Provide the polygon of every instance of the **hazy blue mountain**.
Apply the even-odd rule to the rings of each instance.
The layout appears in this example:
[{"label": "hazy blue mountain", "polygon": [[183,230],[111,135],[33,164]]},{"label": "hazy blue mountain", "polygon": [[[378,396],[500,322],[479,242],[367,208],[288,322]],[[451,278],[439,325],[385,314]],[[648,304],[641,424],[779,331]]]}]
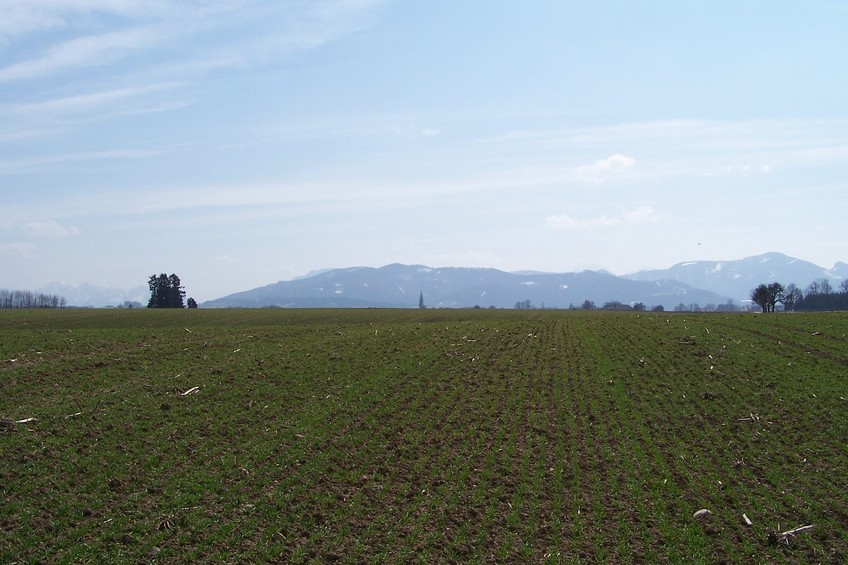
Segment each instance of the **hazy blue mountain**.
[{"label": "hazy blue mountain", "polygon": [[830,271],[834,277],[837,277],[840,281],[848,279],[848,263],[842,262],[837,262],[834,267]]},{"label": "hazy blue mountain", "polygon": [[609,301],[619,301],[626,304],[640,302],[649,307],[661,305],[670,310],[679,304],[723,304],[729,298],[713,292],[700,290],[678,281],[641,281],[626,279],[602,272],[586,271],[579,273],[509,273],[495,269],[475,268],[431,268],[419,265],[392,264],[380,268],[358,267],[331,270],[291,281],[283,281],[205,302],[202,307],[417,307],[422,291],[426,307],[484,307],[513,308],[517,302],[529,300],[537,307],[567,308],[573,305],[578,307],[587,299],[600,306]]},{"label": "hazy blue mountain", "polygon": [[737,301],[749,299],[752,290],[761,283],[778,282],[785,286],[793,283],[803,290],[812,282],[824,278],[829,279],[835,288],[848,276],[848,263],[837,263],[833,269],[826,269],[812,263],[778,253],[772,252],[737,260],[723,261],[696,261],[679,263],[667,269],[641,271],[624,277],[636,281],[675,280],[688,285],[731,297]]},{"label": "hazy blue mountain", "polygon": [[98,286],[90,283],[83,283],[79,285],[57,282],[52,282],[36,291],[42,293],[61,296],[65,298],[69,306],[88,307],[120,306],[125,302],[139,302],[146,307],[150,294],[147,285],[139,286],[129,289],[124,289]]}]

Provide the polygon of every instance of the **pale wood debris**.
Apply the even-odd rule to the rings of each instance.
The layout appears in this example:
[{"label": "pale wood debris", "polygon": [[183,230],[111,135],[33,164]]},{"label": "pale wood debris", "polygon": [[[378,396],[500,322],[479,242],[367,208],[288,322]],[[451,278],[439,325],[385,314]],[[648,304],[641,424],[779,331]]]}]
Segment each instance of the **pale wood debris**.
[{"label": "pale wood debris", "polygon": [[8,419],[4,418],[0,419],[0,431],[15,431],[17,424],[24,424],[32,422],[37,421],[37,418],[33,417],[16,420]]},{"label": "pale wood debris", "polygon": [[810,525],[802,526],[779,533],[773,533],[769,534],[769,541],[775,544],[789,545],[791,539],[795,537],[800,533],[811,529],[815,526],[811,523]]}]

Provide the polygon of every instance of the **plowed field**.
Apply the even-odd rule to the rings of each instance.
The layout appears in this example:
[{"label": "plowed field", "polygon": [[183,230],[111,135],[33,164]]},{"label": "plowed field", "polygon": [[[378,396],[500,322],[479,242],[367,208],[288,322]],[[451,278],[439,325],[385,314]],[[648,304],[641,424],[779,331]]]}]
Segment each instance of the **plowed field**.
[{"label": "plowed field", "polygon": [[[840,314],[718,315],[529,311],[330,310],[126,311],[3,312],[0,319],[0,562],[62,562],[617,563],[842,563],[848,559],[848,319]],[[814,526],[783,541],[778,534],[805,525]],[[711,511],[704,519],[692,515],[702,508]]]}]

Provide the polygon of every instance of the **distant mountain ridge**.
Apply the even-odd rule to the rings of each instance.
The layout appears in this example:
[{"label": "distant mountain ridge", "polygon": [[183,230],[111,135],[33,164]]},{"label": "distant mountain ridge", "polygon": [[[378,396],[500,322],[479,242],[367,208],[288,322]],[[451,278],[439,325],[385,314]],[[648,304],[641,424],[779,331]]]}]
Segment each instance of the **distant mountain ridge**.
[{"label": "distant mountain ridge", "polygon": [[422,293],[426,307],[479,307],[513,308],[517,302],[530,301],[534,306],[558,308],[579,307],[586,299],[600,306],[609,301],[619,301],[626,304],[640,302],[649,307],[661,305],[668,309],[680,303],[723,304],[729,297],[698,289],[677,281],[636,281],[593,270],[579,273],[511,273],[489,268],[432,268],[421,265],[390,264],[380,268],[356,267],[325,271],[310,277],[280,282],[205,302],[202,307],[417,307]]},{"label": "distant mountain ridge", "polygon": [[489,268],[432,268],[421,265],[393,264],[378,268],[355,267],[317,271],[291,281],[283,281],[205,302],[205,307],[416,307],[421,292],[427,307],[484,307],[512,308],[519,302],[530,301],[534,306],[558,308],[578,307],[588,300],[601,307],[605,302],[618,301],[626,304],[641,303],[649,308],[658,305],[670,310],[680,304],[721,305],[730,300],[737,304],[749,300],[751,290],[761,283],[780,282],[785,285],[793,283],[803,289],[812,282],[826,277],[836,288],[848,275],[848,264],[838,261],[831,270],[775,251],[738,260],[683,262],[663,270],[646,270],[619,277],[603,271],[585,271],[578,273],[552,273],[525,271],[511,273]]},{"label": "distant mountain ridge", "polygon": [[624,277],[631,280],[640,281],[674,280],[696,288],[707,289],[716,293],[729,296],[738,301],[749,300],[751,290],[761,283],[779,282],[785,286],[793,283],[803,290],[812,282],[826,277],[836,288],[848,275],[848,264],[841,262],[836,263],[833,269],[825,269],[810,262],[791,257],[775,252],[771,252],[738,260],[724,261],[695,261],[679,263],[667,269],[641,271]]}]

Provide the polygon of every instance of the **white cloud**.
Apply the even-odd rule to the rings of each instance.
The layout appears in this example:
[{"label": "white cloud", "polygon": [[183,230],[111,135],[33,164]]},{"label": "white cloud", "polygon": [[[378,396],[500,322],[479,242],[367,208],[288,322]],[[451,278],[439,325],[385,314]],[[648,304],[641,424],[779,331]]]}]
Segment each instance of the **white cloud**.
[{"label": "white cloud", "polygon": [[35,8],[36,2],[3,2],[0,6],[0,45],[8,42],[16,37],[38,30],[62,27],[63,23],[62,18],[55,14],[46,13]]},{"label": "white cloud", "polygon": [[566,214],[557,215],[546,218],[546,224],[549,228],[561,230],[580,230],[587,229],[604,228],[622,225],[642,224],[656,221],[662,217],[649,206],[641,206],[634,209],[610,216],[605,214],[598,217],[582,220],[577,220]]},{"label": "white cloud", "polygon": [[767,175],[771,173],[771,166],[766,164],[760,165],[743,164],[741,165],[726,165],[722,166],[718,169],[718,173],[712,172],[707,172],[705,176],[731,175],[735,175],[745,177],[753,175]]},{"label": "white cloud", "polygon": [[630,224],[645,223],[655,221],[659,219],[660,215],[655,212],[651,206],[641,206],[630,211],[624,212],[621,216],[623,223]]},{"label": "white cloud", "polygon": [[30,236],[43,237],[50,237],[55,238],[75,236],[79,233],[79,229],[75,227],[65,226],[54,220],[46,220],[42,221],[34,221],[23,223],[20,229]]},{"label": "white cloud", "polygon": [[576,176],[583,180],[591,182],[604,182],[608,180],[613,176],[633,167],[636,162],[635,158],[619,154],[614,154],[607,158],[598,160],[591,164],[578,167],[575,171]]},{"label": "white cloud", "polygon": [[26,257],[30,256],[35,247],[33,244],[24,242],[11,242],[13,243],[0,244],[0,254],[17,256]]}]

